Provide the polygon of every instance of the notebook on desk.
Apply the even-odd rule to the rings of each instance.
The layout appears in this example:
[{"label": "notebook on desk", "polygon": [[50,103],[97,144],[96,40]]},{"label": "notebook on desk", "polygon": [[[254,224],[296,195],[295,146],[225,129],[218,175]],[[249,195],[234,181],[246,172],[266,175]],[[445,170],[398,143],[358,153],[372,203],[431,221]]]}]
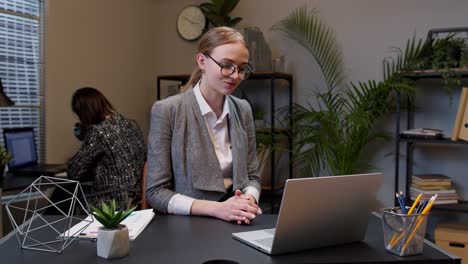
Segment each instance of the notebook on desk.
[{"label": "notebook on desk", "polygon": [[38,162],[37,150],[34,138],[34,132],[33,128],[5,128],[3,130],[5,146],[12,156],[12,161],[9,162],[8,166],[9,172],[14,175],[29,176],[39,176],[44,175],[49,176],[53,176],[66,170],[65,164],[46,164]]},{"label": "notebook on desk", "polygon": [[276,225],[277,228],[235,233],[231,234],[234,238],[268,254],[273,255],[321,247],[355,242],[363,240],[366,232],[368,219],[372,211],[376,206],[376,194],[383,179],[383,173],[365,174],[297,179],[287,179]]}]

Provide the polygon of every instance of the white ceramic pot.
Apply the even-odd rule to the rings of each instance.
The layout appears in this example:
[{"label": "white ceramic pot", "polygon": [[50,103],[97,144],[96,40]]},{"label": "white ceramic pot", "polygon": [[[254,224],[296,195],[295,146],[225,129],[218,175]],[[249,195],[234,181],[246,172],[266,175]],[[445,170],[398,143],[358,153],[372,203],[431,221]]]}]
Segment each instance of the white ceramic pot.
[{"label": "white ceramic pot", "polygon": [[119,225],[119,229],[106,229],[105,227],[101,227],[98,231],[97,242],[97,256],[108,259],[113,258],[120,258],[129,255],[129,235],[128,228],[123,225]]}]

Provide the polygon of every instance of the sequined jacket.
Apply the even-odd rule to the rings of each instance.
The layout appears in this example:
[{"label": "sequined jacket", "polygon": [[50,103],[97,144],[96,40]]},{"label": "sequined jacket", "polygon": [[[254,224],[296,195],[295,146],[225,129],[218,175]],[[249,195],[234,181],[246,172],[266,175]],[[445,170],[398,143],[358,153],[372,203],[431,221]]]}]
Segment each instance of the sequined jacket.
[{"label": "sequined jacket", "polygon": [[146,146],[142,135],[138,125],[135,121],[118,114],[110,117],[98,124],[89,127],[81,146],[79,150],[71,159],[67,161],[67,174],[69,178],[82,181],[92,181],[91,191],[87,191],[85,186],[85,192],[99,195],[87,199],[89,204],[95,206],[99,206],[102,200],[107,201],[111,199],[115,199],[120,208],[126,208],[129,203],[135,204],[141,200],[141,181],[143,169],[146,159]]}]

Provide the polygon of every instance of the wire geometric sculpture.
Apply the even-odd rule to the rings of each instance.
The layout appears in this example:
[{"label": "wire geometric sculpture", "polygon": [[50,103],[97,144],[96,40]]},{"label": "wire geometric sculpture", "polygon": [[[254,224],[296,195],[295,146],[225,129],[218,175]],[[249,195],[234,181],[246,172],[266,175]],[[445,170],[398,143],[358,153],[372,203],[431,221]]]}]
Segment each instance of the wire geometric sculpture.
[{"label": "wire geometric sculpture", "polygon": [[[8,202],[5,207],[13,227],[16,229],[16,235],[21,248],[28,249],[60,253],[71,243],[93,222],[93,218],[87,219],[90,210],[80,183],[76,181],[63,178],[41,176],[28,187]],[[66,198],[53,204],[47,194],[52,187],[60,189],[65,192]],[[69,230],[72,226],[82,221],[88,222],[84,227],[71,235]],[[59,215],[50,216],[41,214],[48,208],[52,208],[59,212]],[[24,198],[28,198],[24,207],[13,204],[24,202]],[[45,204],[44,199],[47,201]]]}]

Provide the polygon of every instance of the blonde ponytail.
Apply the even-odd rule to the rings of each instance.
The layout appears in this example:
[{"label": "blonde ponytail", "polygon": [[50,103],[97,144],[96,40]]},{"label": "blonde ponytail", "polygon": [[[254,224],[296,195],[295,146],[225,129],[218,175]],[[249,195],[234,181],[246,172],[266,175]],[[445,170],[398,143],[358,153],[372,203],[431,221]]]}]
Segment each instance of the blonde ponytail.
[{"label": "blonde ponytail", "polygon": [[191,87],[196,85],[196,83],[200,80],[202,76],[202,72],[200,68],[196,67],[198,68],[194,69],[192,73],[188,82],[180,89],[180,93],[184,92]]}]

